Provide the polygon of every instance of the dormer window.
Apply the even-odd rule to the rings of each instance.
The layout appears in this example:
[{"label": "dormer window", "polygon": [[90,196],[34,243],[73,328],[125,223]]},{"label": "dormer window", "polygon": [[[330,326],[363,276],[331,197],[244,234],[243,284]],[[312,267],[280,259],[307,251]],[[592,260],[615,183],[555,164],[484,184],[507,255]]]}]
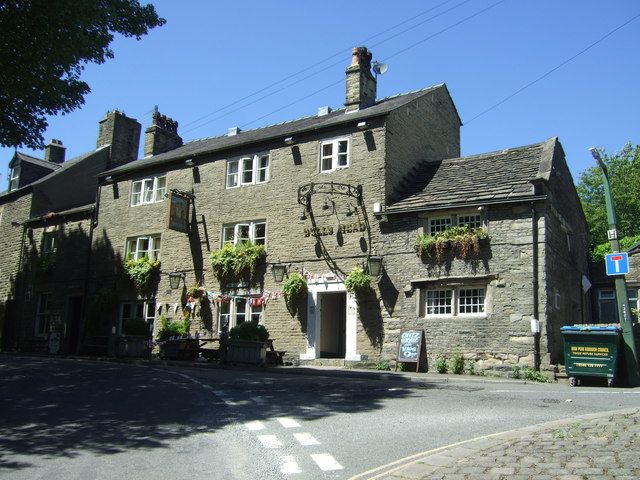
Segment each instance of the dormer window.
[{"label": "dormer window", "polygon": [[17,165],[10,169],[9,176],[9,191],[11,191],[15,190],[19,187],[20,173],[20,165]]},{"label": "dormer window", "polygon": [[131,201],[131,206],[135,206],[160,202],[164,200],[166,192],[166,175],[161,175],[142,179],[132,182]]},{"label": "dormer window", "polygon": [[233,188],[241,186],[265,183],[269,180],[269,153],[253,155],[227,161],[226,188]]},{"label": "dormer window", "polygon": [[320,172],[330,172],[338,169],[347,168],[349,165],[349,138],[338,138],[336,139],[322,141],[320,147]]}]

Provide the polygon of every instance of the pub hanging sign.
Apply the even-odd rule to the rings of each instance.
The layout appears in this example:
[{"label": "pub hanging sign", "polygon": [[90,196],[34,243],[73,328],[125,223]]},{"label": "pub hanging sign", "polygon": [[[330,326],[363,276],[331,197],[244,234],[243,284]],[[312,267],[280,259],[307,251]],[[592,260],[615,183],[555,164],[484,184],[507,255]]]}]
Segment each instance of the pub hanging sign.
[{"label": "pub hanging sign", "polygon": [[169,193],[169,208],[167,218],[167,228],[184,233],[189,233],[190,228],[189,221],[189,207],[192,199],[192,195],[174,190]]}]

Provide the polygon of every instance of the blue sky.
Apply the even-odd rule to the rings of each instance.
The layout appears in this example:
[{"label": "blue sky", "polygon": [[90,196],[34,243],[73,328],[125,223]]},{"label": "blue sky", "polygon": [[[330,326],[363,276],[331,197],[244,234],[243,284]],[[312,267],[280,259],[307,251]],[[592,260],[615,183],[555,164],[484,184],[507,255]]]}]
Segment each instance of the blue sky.
[{"label": "blue sky", "polygon": [[[50,118],[45,140],[62,139],[69,159],[95,148],[99,120],[111,109],[119,109],[148,127],[154,105],[179,122],[179,132],[185,141],[224,134],[230,126],[248,129],[315,114],[320,106],[342,107],[344,100],[344,75],[353,46],[366,45],[377,60],[389,64],[389,70],[378,78],[378,98],[446,82],[464,124],[461,131],[462,155],[468,155],[535,143],[556,135],[562,141],[575,182],[582,170],[595,164],[587,149],[594,145],[615,153],[628,142],[640,143],[640,90],[637,83],[640,76],[640,17],[602,39],[640,13],[640,2],[632,0],[605,2],[598,0],[423,0],[387,1],[364,0],[307,2],[298,0],[225,2],[156,0],[152,2],[168,23],[140,40],[117,38],[112,45],[116,57],[102,65],[88,65],[83,76],[92,89],[83,108],[67,115]],[[0,151],[0,184],[6,189],[7,165],[14,151],[3,147]],[[546,74],[550,73],[498,106],[501,101]],[[43,153],[20,149],[42,158]],[[589,50],[566,62],[595,43]]]}]

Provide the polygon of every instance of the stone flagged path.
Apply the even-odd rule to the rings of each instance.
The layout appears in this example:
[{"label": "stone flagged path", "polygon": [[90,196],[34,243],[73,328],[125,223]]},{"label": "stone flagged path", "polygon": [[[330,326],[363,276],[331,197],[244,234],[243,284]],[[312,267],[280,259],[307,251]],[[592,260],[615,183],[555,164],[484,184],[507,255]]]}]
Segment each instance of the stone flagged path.
[{"label": "stone flagged path", "polygon": [[603,413],[592,414],[565,420],[556,421],[471,440],[431,451],[407,464],[372,474],[365,478],[384,480],[612,480],[640,480],[640,409],[636,408]]}]

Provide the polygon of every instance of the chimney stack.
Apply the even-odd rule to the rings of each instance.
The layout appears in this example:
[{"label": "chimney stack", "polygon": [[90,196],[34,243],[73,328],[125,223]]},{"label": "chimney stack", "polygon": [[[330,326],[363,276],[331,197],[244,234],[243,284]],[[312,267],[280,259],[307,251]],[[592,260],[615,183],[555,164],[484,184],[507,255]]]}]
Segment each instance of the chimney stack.
[{"label": "chimney stack", "polygon": [[99,122],[99,132],[96,147],[110,146],[110,159],[108,168],[113,168],[128,163],[137,159],[140,139],[141,125],[135,119],[127,117],[124,113],[114,110],[107,113],[104,119]]},{"label": "chimney stack", "polygon": [[144,156],[146,157],[166,152],[182,146],[183,142],[182,138],[177,134],[178,126],[178,122],[166,116],[159,113],[156,105],[152,118],[152,125],[145,130],[145,135]]},{"label": "chimney stack", "polygon": [[62,141],[56,139],[52,139],[49,144],[45,148],[45,161],[60,164],[64,163],[65,157],[65,153],[66,149],[63,145]]},{"label": "chimney stack", "polygon": [[366,47],[355,47],[352,51],[352,62],[346,71],[346,100],[345,102],[346,112],[356,111],[360,109],[366,108],[374,104],[376,99],[376,80],[371,71],[371,62],[372,54],[368,51]]}]

